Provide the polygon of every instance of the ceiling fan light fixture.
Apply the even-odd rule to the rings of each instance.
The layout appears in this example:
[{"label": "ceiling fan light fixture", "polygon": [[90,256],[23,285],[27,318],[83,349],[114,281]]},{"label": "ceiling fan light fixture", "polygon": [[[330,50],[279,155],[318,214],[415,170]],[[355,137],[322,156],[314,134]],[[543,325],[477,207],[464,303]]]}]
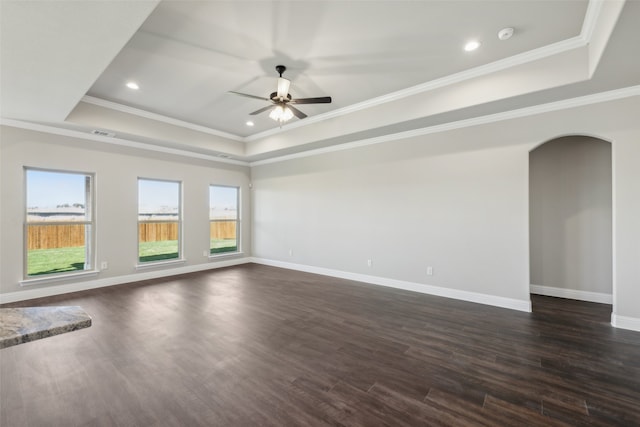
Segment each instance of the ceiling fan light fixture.
[{"label": "ceiling fan light fixture", "polygon": [[270,112],[269,117],[272,119],[281,123],[285,122],[289,120],[293,117],[293,112],[288,108],[286,106],[278,105]]},{"label": "ceiling fan light fixture", "polygon": [[253,99],[257,99],[263,101],[269,101],[271,105],[259,109],[249,114],[253,116],[270,110],[269,117],[277,122],[281,125],[285,122],[291,119],[295,116],[299,119],[305,119],[307,115],[292,105],[288,105],[288,103],[295,104],[327,104],[332,102],[332,98],[329,96],[306,98],[298,98],[292,99],[292,97],[288,92],[291,82],[287,79],[283,78],[282,74],[287,68],[283,65],[277,65],[276,70],[280,76],[278,80],[276,92],[272,92],[268,98],[234,91],[230,91],[230,93]]},{"label": "ceiling fan light fixture", "polygon": [[291,120],[289,119],[293,118],[293,113],[291,110],[291,109],[285,107],[284,109],[283,120],[286,121]]},{"label": "ceiling fan light fixture", "polygon": [[276,121],[280,121],[281,118],[284,112],[284,110],[282,106],[275,106],[277,107],[273,108],[269,115],[270,118]]}]

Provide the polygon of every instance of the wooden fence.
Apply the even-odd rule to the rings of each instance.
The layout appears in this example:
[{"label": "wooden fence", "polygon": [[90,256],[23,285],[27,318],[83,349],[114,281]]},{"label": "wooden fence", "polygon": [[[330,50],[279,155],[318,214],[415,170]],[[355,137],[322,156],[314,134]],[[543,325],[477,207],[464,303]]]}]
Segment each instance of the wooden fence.
[{"label": "wooden fence", "polygon": [[[75,224],[55,225],[51,225],[32,225],[28,227],[28,250],[68,247],[84,246],[85,242],[85,224]],[[171,240],[177,240],[178,236],[178,223],[141,223],[139,226],[139,242]],[[236,220],[230,220],[228,221],[216,221],[210,223],[210,237],[214,239],[235,239],[236,235]]]},{"label": "wooden fence", "polygon": [[28,227],[28,236],[27,241],[28,250],[46,249],[51,248],[71,247],[84,246],[85,242],[85,224],[66,225],[32,225]]},{"label": "wooden fence", "polygon": [[178,223],[139,223],[139,242],[147,242],[171,240],[178,240]]},{"label": "wooden fence", "polygon": [[213,239],[236,239],[236,220],[218,220],[220,221],[210,222],[210,237]]}]

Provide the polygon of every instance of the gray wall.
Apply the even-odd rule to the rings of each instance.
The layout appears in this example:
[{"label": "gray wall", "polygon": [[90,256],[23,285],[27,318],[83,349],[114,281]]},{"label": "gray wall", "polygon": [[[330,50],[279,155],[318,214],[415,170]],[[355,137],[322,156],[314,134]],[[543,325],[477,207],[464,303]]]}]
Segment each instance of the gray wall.
[{"label": "gray wall", "polygon": [[530,228],[531,284],[542,286],[607,294],[612,294],[612,188],[611,143],[584,136],[557,138],[538,147],[530,153]]},{"label": "gray wall", "polygon": [[[462,132],[399,141],[252,168],[254,203],[254,219],[253,252],[256,257],[361,274],[506,298],[528,302],[528,215],[527,188],[528,154],[526,148],[508,145],[496,146],[492,139],[481,140],[458,137]],[[427,266],[433,267],[433,276],[427,276]],[[372,259],[372,267],[367,266],[367,259]]]},{"label": "gray wall", "polygon": [[[529,290],[529,196],[528,175],[529,151],[544,142],[568,134],[587,134],[613,142],[613,276],[614,324],[640,331],[640,142],[640,96],[630,96],[618,100],[568,107],[548,112],[391,141],[375,145],[246,168],[115,147],[86,140],[0,127],[0,184],[2,196],[0,210],[0,293],[13,294],[27,290],[18,284],[22,274],[22,236],[24,207],[23,166],[93,171],[97,173],[98,221],[98,260],[108,259],[111,268],[100,273],[99,278],[129,278],[138,274],[134,269],[136,254],[136,179],[138,175],[182,180],[185,184],[185,253],[188,267],[206,265],[201,252],[207,245],[206,189],[211,182],[243,187],[243,244],[248,255],[250,242],[258,257],[400,280],[527,301]],[[426,276],[425,266],[434,266],[434,276]],[[250,175],[255,185],[251,193],[247,191]],[[167,276],[177,271],[172,267],[161,272]],[[370,269],[365,263],[370,257],[374,262]]]},{"label": "gray wall", "polygon": [[[459,291],[479,292],[491,296],[529,301],[529,152],[541,144],[564,135],[586,134],[613,142],[614,248],[614,321],[625,327],[640,329],[640,169],[640,124],[637,119],[640,96],[559,110],[529,116],[418,136],[312,156],[256,165],[252,169],[254,208],[253,252],[255,257],[282,263],[385,278]],[[434,267],[434,276],[425,275],[429,265]],[[366,259],[372,259],[373,267],[367,267]]]},{"label": "gray wall", "polygon": [[[3,126],[0,130],[2,207],[1,240],[2,267],[0,273],[0,291],[8,293],[49,288],[66,283],[99,279],[115,279],[122,277],[132,280],[143,272],[134,268],[137,262],[137,177],[143,177],[183,181],[183,238],[185,267],[213,265],[202,253],[209,248],[208,190],[210,184],[241,186],[242,201],[242,247],[246,256],[250,255],[250,215],[249,168],[119,147],[87,140],[47,134]],[[73,279],[40,285],[19,286],[23,275],[23,232],[25,197],[23,166],[95,173],[96,227],[96,249],[98,264],[107,260],[109,268],[100,272],[96,278]],[[171,275],[171,268],[164,272]]]},{"label": "gray wall", "polygon": [[613,141],[614,227],[614,320],[616,325],[640,331],[640,152],[640,124],[637,119],[640,105],[636,105],[632,112],[635,118],[635,124],[621,127],[615,132]]}]

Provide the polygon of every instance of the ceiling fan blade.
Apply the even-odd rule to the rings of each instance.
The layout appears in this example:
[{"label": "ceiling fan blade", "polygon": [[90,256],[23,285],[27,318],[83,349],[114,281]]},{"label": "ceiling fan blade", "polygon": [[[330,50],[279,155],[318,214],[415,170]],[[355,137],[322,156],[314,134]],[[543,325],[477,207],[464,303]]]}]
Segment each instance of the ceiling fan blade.
[{"label": "ceiling fan blade", "polygon": [[252,95],[238,92],[233,91],[229,91],[229,93],[235,94],[241,96],[249,98],[262,100],[269,101],[270,101],[270,99],[262,97]]},{"label": "ceiling fan blade", "polygon": [[274,108],[274,105],[270,105],[266,107],[264,107],[249,114],[252,115],[256,115],[268,110]]},{"label": "ceiling fan blade", "polygon": [[307,115],[301,111],[294,107],[288,104],[286,108],[289,108],[296,117],[300,119],[303,119],[307,117]]},{"label": "ceiling fan blade", "polygon": [[291,100],[290,103],[299,104],[310,104],[331,103],[333,99],[329,96],[325,96],[327,97],[304,98],[296,99]]},{"label": "ceiling fan blade", "polygon": [[280,77],[278,78],[277,93],[277,97],[280,98],[286,98],[289,90],[290,85],[290,81],[284,78]]}]

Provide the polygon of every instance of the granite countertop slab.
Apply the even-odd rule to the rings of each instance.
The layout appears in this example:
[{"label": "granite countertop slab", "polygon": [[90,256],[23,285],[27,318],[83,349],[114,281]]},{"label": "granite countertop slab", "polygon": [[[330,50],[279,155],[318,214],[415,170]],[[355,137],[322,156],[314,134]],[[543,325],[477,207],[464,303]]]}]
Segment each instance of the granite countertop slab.
[{"label": "granite countertop slab", "polygon": [[84,328],[91,327],[91,318],[80,306],[55,306],[53,307],[0,308],[0,349]]}]

